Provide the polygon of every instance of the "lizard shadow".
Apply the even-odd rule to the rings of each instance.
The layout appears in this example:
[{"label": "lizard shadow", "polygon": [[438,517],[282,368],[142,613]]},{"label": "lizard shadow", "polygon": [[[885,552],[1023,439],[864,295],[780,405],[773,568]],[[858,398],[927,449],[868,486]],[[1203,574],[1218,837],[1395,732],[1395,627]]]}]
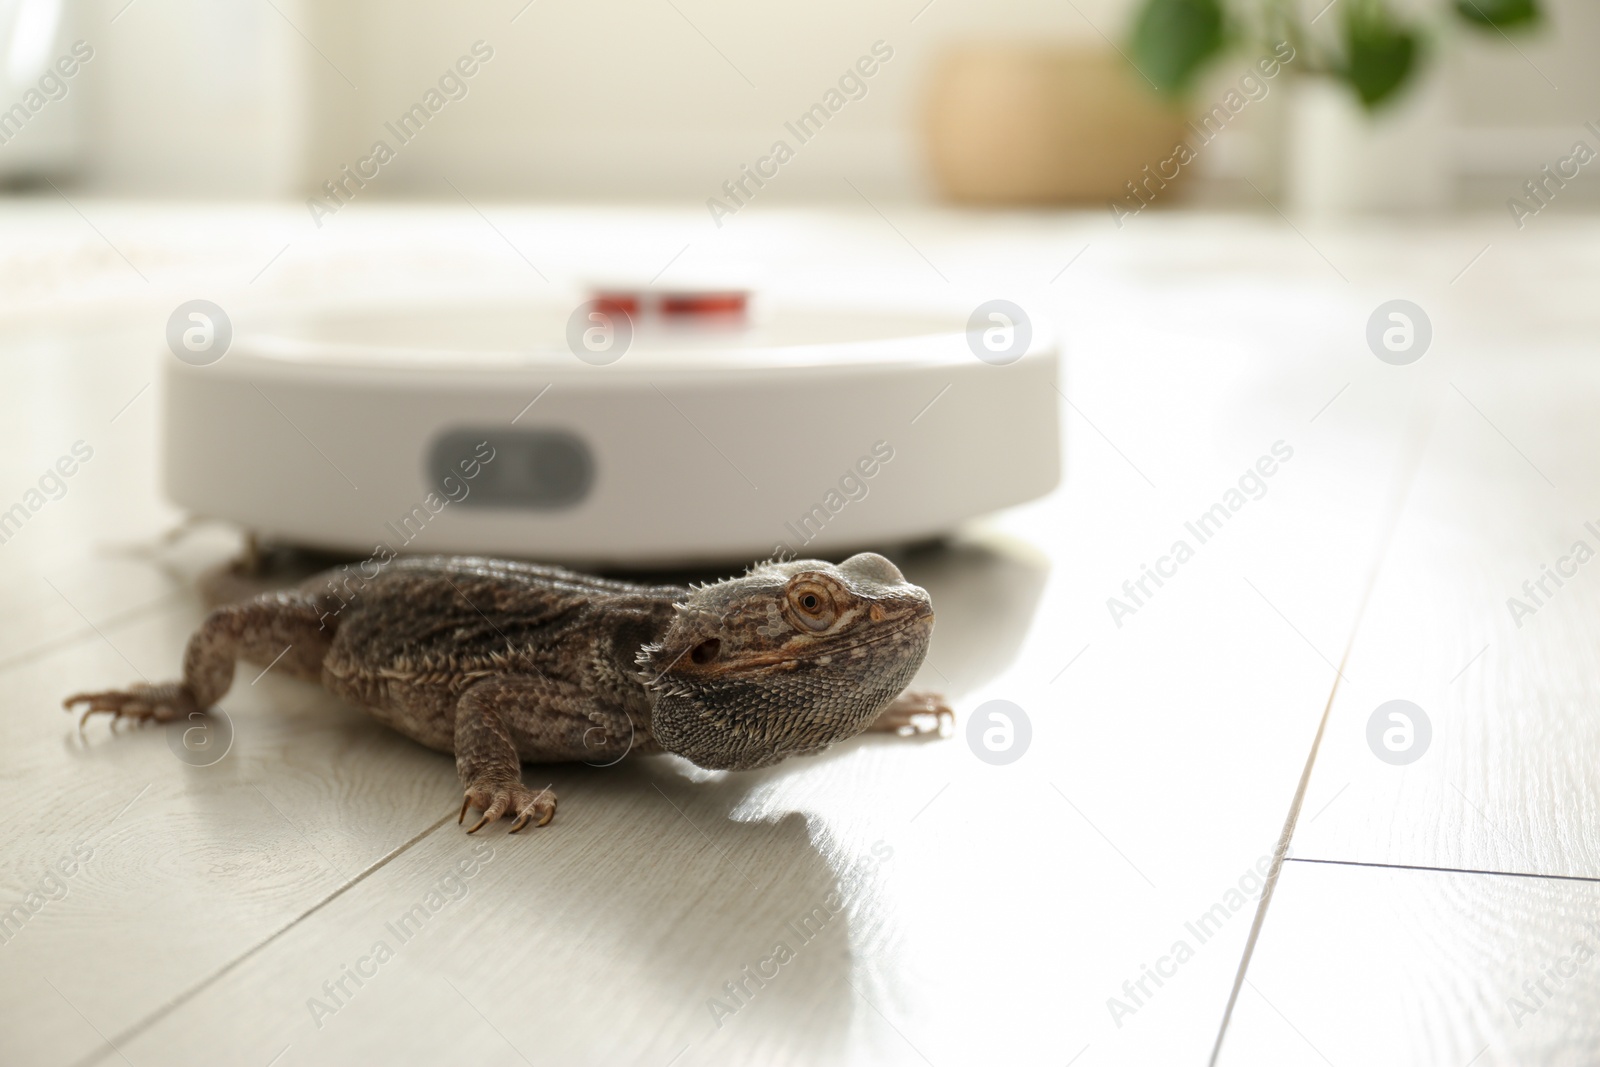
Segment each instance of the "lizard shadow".
[{"label": "lizard shadow", "polygon": [[[899,828],[874,818],[838,822],[803,799],[806,789],[848,781],[862,745],[916,746],[906,739],[871,734],[807,759],[740,773],[702,772],[675,757],[636,758],[611,768],[549,767],[529,772],[554,781],[563,801],[563,834],[542,839],[540,852],[588,854],[600,840],[627,853],[625,861],[571,866],[560,880],[545,880],[540,904],[506,902],[535,923],[553,906],[606,961],[601,967],[585,960],[575,989],[604,987],[619,1016],[654,1020],[660,1037],[648,1052],[668,1061],[687,1047],[681,1062],[762,1062],[796,1054],[821,1061],[842,1057],[854,1025],[874,1025],[873,983],[858,962],[891,950],[895,915],[883,881],[894,879],[892,842]],[[1014,662],[1040,600],[1048,565],[1024,547],[981,541],[960,541],[896,553],[905,575],[928,589],[940,611],[935,643],[917,683],[959,694],[978,687]],[[537,879],[553,857],[517,850],[508,864]]]},{"label": "lizard shadow", "polygon": [[926,662],[917,678],[916,685],[944,689],[949,697],[959,697],[1006,671],[1020,651],[1041,600],[1049,570],[1048,558],[1033,548],[1015,542],[996,540],[957,540],[914,548],[896,555],[905,577],[928,590],[938,615]]},{"label": "lizard shadow", "polygon": [[[826,857],[805,815],[793,811],[754,822],[737,818],[748,794],[772,776],[767,770],[692,779],[676,756],[636,758],[613,767],[531,766],[526,773],[554,783],[563,805],[555,823],[532,834],[488,837],[497,852],[495,883],[480,888],[479,904],[493,914],[496,928],[527,931],[541,966],[561,975],[559,985],[541,985],[539,997],[516,1026],[558,1062],[594,1056],[604,1046],[608,1061],[718,1063],[771,1062],[802,1049],[806,1058],[829,1060],[841,1053],[859,1006],[852,988],[852,926],[867,903],[850,889],[860,884],[861,858]],[[571,1032],[560,1020],[593,1016],[595,998],[604,996],[606,1018],[637,1021],[642,1032],[602,1035],[598,1045],[550,1046],[552,1036]],[[508,967],[503,979],[517,985],[518,971]]]},{"label": "lizard shadow", "polygon": [[[857,955],[878,949],[894,914],[875,884],[886,848],[842,839],[848,833],[800,799],[800,790],[840,781],[837,770],[859,745],[916,745],[902,738],[869,735],[810,759],[738,774],[705,774],[672,757],[634,758],[609,768],[559,764],[525,768],[525,781],[553,784],[562,806],[552,826],[508,838],[502,824],[481,835],[498,853],[491,872],[473,891],[485,939],[498,947],[473,963],[480,988],[504,989],[516,1011],[496,1015],[518,1047],[539,1048],[554,1061],[593,1059],[598,1046],[612,1049],[617,1060],[746,1063],[793,1057],[839,1059],[856,1025],[874,1025],[875,1007],[864,1001]],[[1048,569],[1042,559],[1005,542],[960,540],[894,552],[906,576],[929,590],[939,613],[933,644],[917,684],[959,696],[1004,671],[1016,657],[1037,607]],[[371,743],[387,750],[387,729],[352,710],[322,723],[347,754]],[[330,739],[287,730],[274,739],[285,749],[272,763],[292,766],[303,747],[313,763]],[[454,776],[447,759],[419,748],[412,762],[425,793]],[[575,1035],[570,1019],[638,1020],[609,1032]],[[329,710],[321,697],[307,708],[308,716]]]}]

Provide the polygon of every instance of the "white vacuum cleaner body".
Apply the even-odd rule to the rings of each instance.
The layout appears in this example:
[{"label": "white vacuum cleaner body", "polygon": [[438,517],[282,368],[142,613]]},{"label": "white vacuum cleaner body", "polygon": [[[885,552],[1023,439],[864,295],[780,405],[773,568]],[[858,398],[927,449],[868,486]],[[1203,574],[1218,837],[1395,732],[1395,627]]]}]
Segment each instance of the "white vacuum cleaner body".
[{"label": "white vacuum cleaner body", "polygon": [[165,477],[170,498],[195,514],[234,521],[264,539],[353,554],[482,553],[592,566],[643,567],[823,555],[937,538],[968,518],[1041,496],[1059,480],[1058,359],[1054,341],[1039,327],[971,333],[966,317],[776,306],[747,317],[738,306],[691,298],[680,316],[623,296],[579,307],[529,304],[312,313],[220,339],[209,317],[170,338],[180,358],[165,357]]}]

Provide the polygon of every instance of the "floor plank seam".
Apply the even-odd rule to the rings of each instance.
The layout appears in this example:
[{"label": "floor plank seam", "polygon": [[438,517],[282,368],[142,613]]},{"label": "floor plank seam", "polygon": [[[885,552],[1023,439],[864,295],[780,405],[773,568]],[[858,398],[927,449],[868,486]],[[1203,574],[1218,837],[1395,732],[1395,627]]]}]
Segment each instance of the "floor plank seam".
[{"label": "floor plank seam", "polygon": [[1498,877],[1543,879],[1590,883],[1600,883],[1600,876],[1570,875],[1436,866],[1421,864],[1405,864],[1304,857],[1285,857],[1285,862],[1292,862],[1426,872],[1482,875]]},{"label": "floor plank seam", "polygon": [[[19,653],[0,661],[0,674],[81,643],[87,638],[99,636],[100,632],[91,623],[88,628],[65,635]],[[112,615],[99,624],[102,630],[115,630],[130,622],[136,621],[148,614],[154,614],[180,597],[184,590],[173,589],[148,602]]]},{"label": "floor plank seam", "polygon": [[73,1067],[88,1067],[105,1059],[108,1054],[122,1055],[121,1046],[138,1037],[293,929],[435,832],[449,820],[449,812],[394,849],[349,881],[256,944],[252,946],[141,1019],[106,1040],[107,1047],[85,1055],[75,1062]]},{"label": "floor plank seam", "polygon": [[1321,716],[1277,844],[1215,1040],[1208,1067],[1217,1067],[1224,1041],[1288,851],[1336,698],[1368,604],[1380,577],[1389,549],[1404,513],[1431,439],[1438,405],[1433,402],[1419,421],[1410,461],[1392,491],[1395,497],[1386,524],[1375,551],[1372,565]]}]

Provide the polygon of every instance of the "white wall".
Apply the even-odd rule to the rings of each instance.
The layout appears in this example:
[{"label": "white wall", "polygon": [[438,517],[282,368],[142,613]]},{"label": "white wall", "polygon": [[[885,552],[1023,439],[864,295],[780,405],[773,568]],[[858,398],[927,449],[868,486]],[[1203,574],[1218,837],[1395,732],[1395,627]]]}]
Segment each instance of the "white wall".
[{"label": "white wall", "polygon": [[[496,49],[463,100],[450,103],[381,173],[370,195],[453,196],[445,177],[471,197],[578,196],[703,199],[782,134],[782,123],[816,101],[846,67],[881,38],[896,52],[868,86],[762,193],[768,200],[852,196],[846,178],[872,196],[920,196],[927,192],[918,145],[920,102],[931,63],[943,47],[962,40],[1101,40],[1097,28],[1120,42],[1129,5],[1121,0],[932,0],[902,0],[869,6],[847,0],[760,6],[720,0],[538,0],[377,0],[137,0],[110,23],[126,0],[92,0],[81,5],[100,55],[88,158],[94,186],[102,190],[221,196],[305,193],[366,153],[374,138],[478,38]],[[1550,0],[1553,27],[1510,48],[1496,38],[1449,30],[1441,70],[1459,124],[1452,141],[1465,172],[1493,191],[1533,170],[1587,118],[1600,118],[1600,11],[1588,0]],[[1214,178],[1253,172],[1270,181],[1283,114],[1266,106],[1228,135],[1237,142],[1207,161]]]},{"label": "white wall", "polygon": [[90,188],[109,193],[190,197],[254,197],[280,195],[304,184],[308,127],[317,85],[306,77],[310,61],[316,59],[283,16],[303,20],[298,0],[102,0],[69,0],[75,10],[76,33],[93,45],[97,56],[81,75],[88,108],[84,169]]}]

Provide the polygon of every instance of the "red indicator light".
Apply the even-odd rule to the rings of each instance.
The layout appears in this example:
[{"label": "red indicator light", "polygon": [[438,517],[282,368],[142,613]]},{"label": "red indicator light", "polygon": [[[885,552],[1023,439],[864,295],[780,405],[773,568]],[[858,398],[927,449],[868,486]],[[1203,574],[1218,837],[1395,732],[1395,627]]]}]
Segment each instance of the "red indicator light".
[{"label": "red indicator light", "polygon": [[659,294],[643,291],[619,290],[595,290],[593,299],[599,310],[612,313],[624,313],[636,320],[657,317],[684,320],[700,318],[725,320],[742,318],[747,310],[748,292],[734,290],[694,291],[678,291]]},{"label": "red indicator light", "polygon": [[726,292],[722,293],[700,293],[696,294],[672,293],[661,297],[660,312],[668,316],[719,316],[742,315],[746,307],[747,295],[741,292]]},{"label": "red indicator light", "polygon": [[639,313],[639,299],[637,294],[623,293],[602,292],[596,294],[594,301],[600,311],[614,314],[619,313],[625,313],[630,317],[637,317]]}]

